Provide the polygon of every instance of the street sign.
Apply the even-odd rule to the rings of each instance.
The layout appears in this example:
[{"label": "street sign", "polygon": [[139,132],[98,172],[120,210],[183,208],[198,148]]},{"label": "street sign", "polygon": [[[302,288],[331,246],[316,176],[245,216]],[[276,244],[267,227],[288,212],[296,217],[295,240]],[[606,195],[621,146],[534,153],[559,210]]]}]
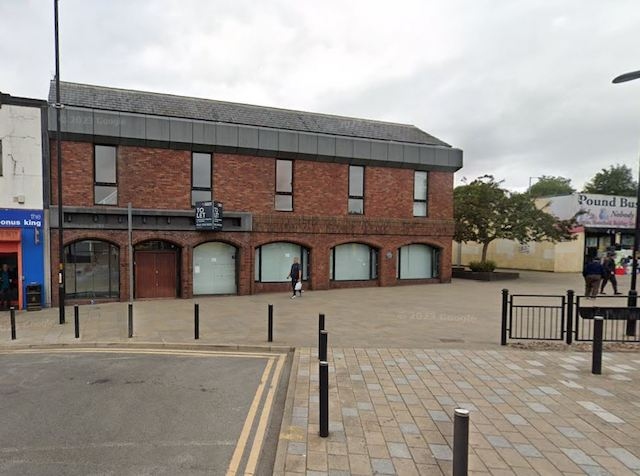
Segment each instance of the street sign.
[{"label": "street sign", "polygon": [[214,201],[202,201],[200,202],[196,202],[195,211],[195,224],[196,230],[209,231],[222,231],[223,213],[223,207],[222,203]]}]

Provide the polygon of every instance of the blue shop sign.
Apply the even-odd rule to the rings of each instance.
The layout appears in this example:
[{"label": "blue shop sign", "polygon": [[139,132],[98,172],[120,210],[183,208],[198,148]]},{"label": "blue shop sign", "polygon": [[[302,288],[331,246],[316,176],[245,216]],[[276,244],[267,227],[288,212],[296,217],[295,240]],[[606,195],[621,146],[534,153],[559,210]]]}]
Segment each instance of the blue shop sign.
[{"label": "blue shop sign", "polygon": [[43,211],[39,210],[28,210],[6,209],[0,209],[0,228],[43,228]]}]

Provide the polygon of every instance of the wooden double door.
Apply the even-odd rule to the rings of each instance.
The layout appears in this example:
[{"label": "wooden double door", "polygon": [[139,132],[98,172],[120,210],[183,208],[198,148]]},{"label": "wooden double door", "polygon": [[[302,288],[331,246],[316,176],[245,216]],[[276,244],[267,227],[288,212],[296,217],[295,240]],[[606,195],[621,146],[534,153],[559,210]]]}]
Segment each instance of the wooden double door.
[{"label": "wooden double door", "polygon": [[176,298],[178,285],[177,254],[175,251],[135,251],[135,290],[136,298]]}]

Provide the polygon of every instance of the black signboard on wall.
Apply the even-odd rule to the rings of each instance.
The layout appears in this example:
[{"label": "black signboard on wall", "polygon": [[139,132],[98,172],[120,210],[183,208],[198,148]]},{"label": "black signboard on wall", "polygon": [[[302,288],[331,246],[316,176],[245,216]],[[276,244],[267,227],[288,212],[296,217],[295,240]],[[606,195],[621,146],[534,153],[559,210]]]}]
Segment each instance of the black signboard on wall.
[{"label": "black signboard on wall", "polygon": [[222,203],[215,201],[202,201],[200,202],[196,202],[195,211],[195,224],[196,230],[207,231],[221,231],[223,226],[223,207]]}]

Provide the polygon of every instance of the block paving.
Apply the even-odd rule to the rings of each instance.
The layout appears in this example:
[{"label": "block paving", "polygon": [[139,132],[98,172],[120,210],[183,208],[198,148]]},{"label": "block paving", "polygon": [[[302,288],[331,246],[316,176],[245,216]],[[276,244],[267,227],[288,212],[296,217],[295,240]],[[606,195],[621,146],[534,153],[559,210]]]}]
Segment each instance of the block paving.
[{"label": "block paving", "polygon": [[330,387],[330,434],[328,438],[319,438],[318,360],[316,348],[305,347],[296,350],[275,470],[278,475],[452,475],[453,413],[456,407],[470,409],[469,470],[472,475],[640,475],[640,387],[635,376],[640,368],[640,354],[627,352],[609,353],[604,356],[602,375],[591,375],[591,355],[583,352],[538,351],[509,349],[489,350],[418,350],[351,348],[334,348],[329,351]]}]

